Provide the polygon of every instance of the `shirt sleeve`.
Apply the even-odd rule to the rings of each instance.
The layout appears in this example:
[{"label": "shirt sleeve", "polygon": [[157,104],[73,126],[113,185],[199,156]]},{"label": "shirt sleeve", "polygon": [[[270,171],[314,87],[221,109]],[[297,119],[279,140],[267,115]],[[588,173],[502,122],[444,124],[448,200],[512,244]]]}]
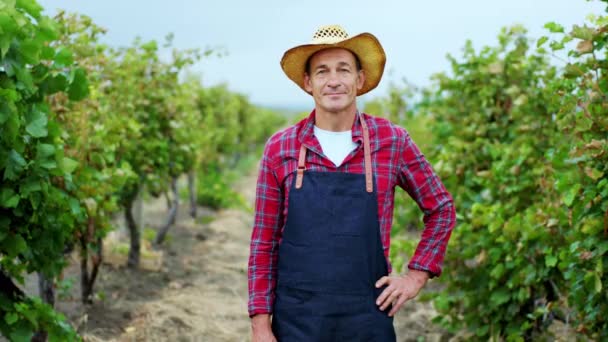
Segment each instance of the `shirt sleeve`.
[{"label": "shirt sleeve", "polygon": [[248,303],[249,315],[271,313],[274,301],[274,291],[276,284],[277,260],[278,260],[277,249],[279,243],[282,218],[283,194],[272,164],[273,146],[271,140],[266,145],[260,164],[256,189],[255,216],[250,245],[250,255],[248,265],[248,288],[249,292]]},{"label": "shirt sleeve", "polygon": [[406,131],[401,158],[398,183],[416,202],[424,214],[423,220],[425,226],[419,243],[413,256],[408,264],[408,268],[430,272],[431,277],[440,276],[448,241],[455,223],[456,217],[452,196],[448,192],[443,184],[419,149]]}]

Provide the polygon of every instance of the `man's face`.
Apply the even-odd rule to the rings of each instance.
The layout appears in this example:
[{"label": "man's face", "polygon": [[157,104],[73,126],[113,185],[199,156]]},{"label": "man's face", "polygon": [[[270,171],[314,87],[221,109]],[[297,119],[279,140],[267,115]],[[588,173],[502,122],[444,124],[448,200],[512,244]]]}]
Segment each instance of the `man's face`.
[{"label": "man's face", "polygon": [[364,79],[363,71],[358,71],[354,55],[350,51],[340,48],[334,48],[319,51],[311,57],[309,73],[305,73],[304,84],[306,90],[312,93],[317,109],[332,113],[338,113],[350,110],[355,110],[356,106],[356,95],[358,90],[362,87]]}]

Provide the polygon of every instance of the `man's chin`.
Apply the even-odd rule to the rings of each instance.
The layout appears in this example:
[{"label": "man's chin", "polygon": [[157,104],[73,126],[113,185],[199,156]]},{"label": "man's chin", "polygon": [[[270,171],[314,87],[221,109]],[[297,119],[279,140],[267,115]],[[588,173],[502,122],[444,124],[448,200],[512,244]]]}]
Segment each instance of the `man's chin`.
[{"label": "man's chin", "polygon": [[323,107],[326,111],[331,112],[340,112],[345,110],[348,106],[344,104],[337,101],[330,103],[326,103]]}]

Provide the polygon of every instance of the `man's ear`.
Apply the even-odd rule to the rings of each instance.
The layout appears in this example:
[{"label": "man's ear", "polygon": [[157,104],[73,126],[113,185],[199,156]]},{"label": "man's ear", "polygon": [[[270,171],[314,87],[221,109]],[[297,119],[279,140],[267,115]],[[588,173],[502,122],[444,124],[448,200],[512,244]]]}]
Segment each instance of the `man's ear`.
[{"label": "man's ear", "polygon": [[304,73],[304,87],[307,92],[311,93],[312,91],[312,86],[310,78],[308,74],[309,73]]},{"label": "man's ear", "polygon": [[364,70],[359,70],[358,73],[358,79],[357,90],[360,90],[362,87],[365,81],[365,75]]}]

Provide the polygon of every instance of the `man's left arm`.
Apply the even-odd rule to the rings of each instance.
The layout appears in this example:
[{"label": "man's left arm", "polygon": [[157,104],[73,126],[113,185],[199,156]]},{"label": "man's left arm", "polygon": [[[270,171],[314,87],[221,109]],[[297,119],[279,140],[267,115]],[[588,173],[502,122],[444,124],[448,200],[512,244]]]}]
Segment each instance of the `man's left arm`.
[{"label": "man's left arm", "polygon": [[448,241],[455,223],[455,211],[452,197],[449,193],[424,156],[406,132],[404,139],[400,154],[398,185],[408,192],[423,212],[425,228],[414,255],[408,265],[409,272],[403,276],[387,276],[380,279],[376,282],[377,287],[388,286],[376,300],[382,311],[393,304],[388,316],[393,316],[407,300],[414,298],[424,286],[429,278],[440,275]]}]

